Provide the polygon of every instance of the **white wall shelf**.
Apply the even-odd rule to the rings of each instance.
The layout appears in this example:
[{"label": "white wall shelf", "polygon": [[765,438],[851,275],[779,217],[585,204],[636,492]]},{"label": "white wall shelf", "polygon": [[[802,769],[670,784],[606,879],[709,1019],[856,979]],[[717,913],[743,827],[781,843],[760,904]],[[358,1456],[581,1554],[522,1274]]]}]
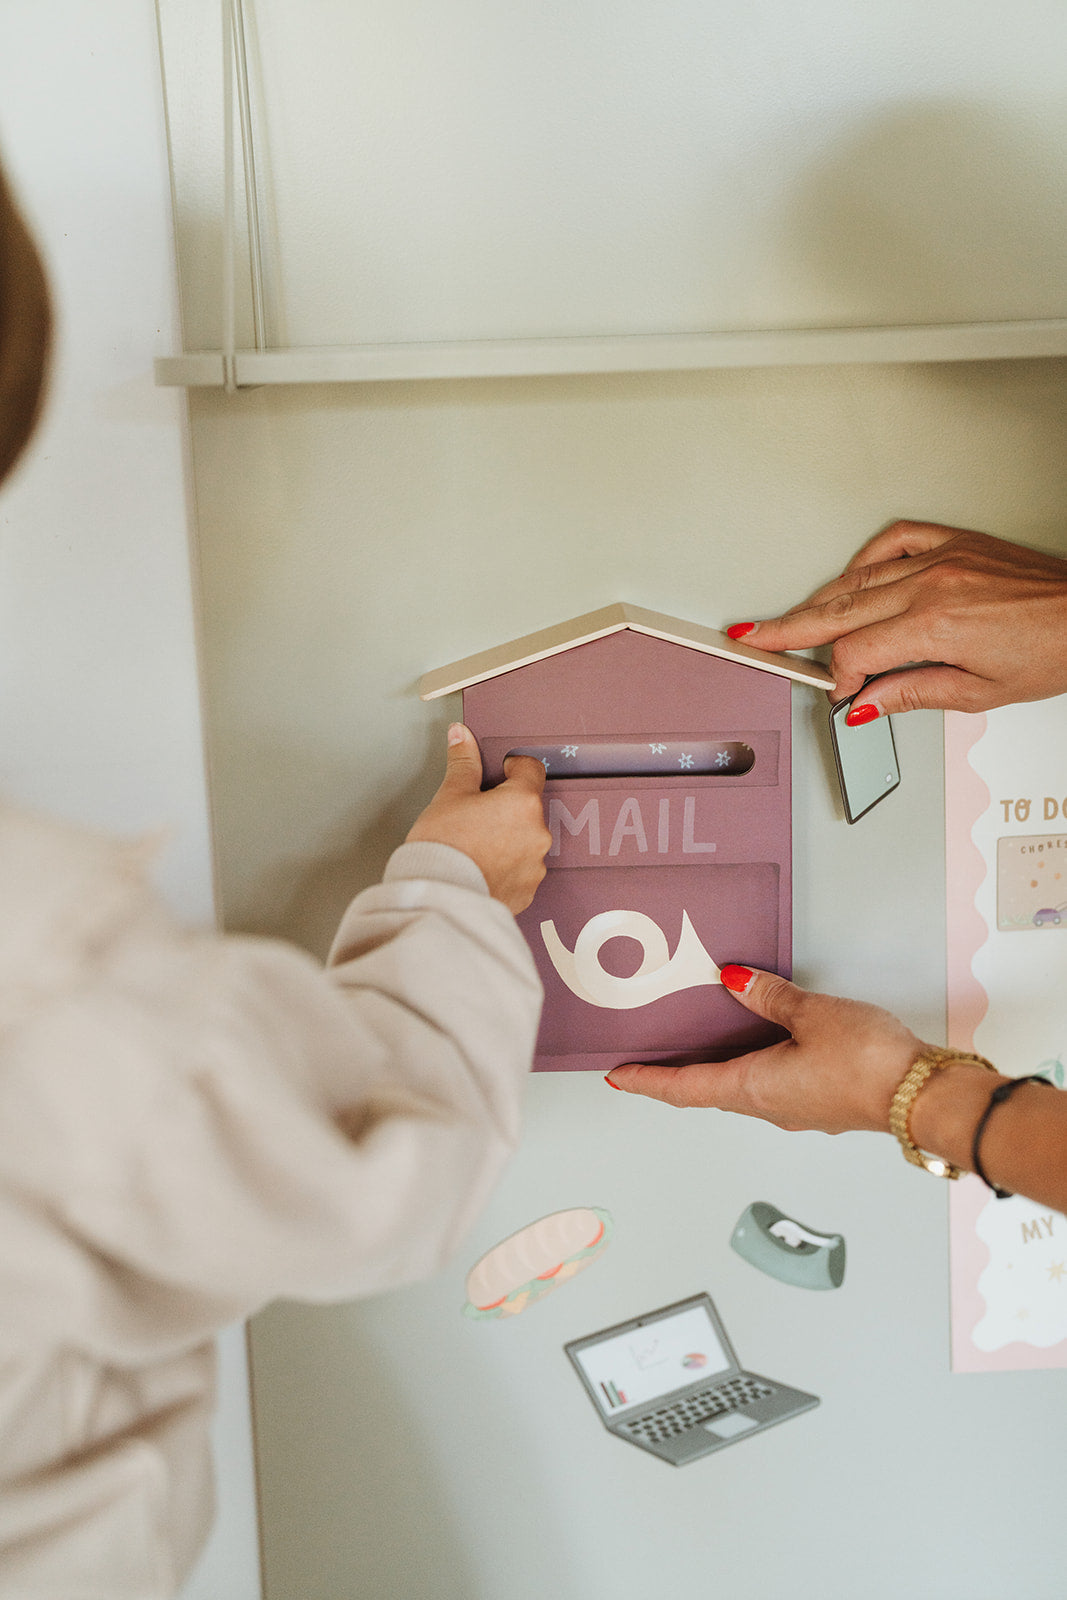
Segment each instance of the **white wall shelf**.
[{"label": "white wall shelf", "polygon": [[[353,126],[349,97],[337,111],[349,158],[334,186],[364,196],[368,210],[336,207],[333,189],[321,189],[317,144],[301,145],[288,70],[273,73],[246,0],[197,0],[203,14],[190,39],[188,12],[159,22],[185,68],[167,108],[172,160],[187,146],[201,155],[185,178],[196,249],[185,249],[186,274],[208,304],[220,288],[219,319],[201,315],[186,339],[202,348],[156,360],[157,385],[223,388],[802,366],[1032,359],[1067,355],[1067,318],[1042,314],[1059,306],[1059,231],[1033,232],[1044,190],[1011,216],[988,213],[990,194],[1031,194],[1034,135],[1029,166],[1001,151],[998,183],[986,174],[965,215],[951,218],[947,257],[945,205],[962,193],[999,127],[991,111],[970,121],[956,108],[952,123],[968,154],[944,167],[945,139],[912,105],[908,126],[883,128],[875,170],[855,147],[854,108],[837,71],[823,85],[835,112],[834,145],[846,167],[819,212],[811,187],[825,157],[825,106],[817,135],[807,126],[799,84],[786,145],[772,115],[782,84],[761,78],[737,97],[733,61],[748,61],[752,35],[696,26],[683,5],[675,22],[719,87],[710,100],[701,76],[697,117],[686,139],[703,154],[681,201],[671,184],[681,153],[661,146],[626,96],[620,105],[603,89],[613,142],[589,147],[614,173],[626,150],[651,142],[664,161],[656,193],[637,187],[619,212],[607,203],[601,166],[590,200],[574,148],[573,95],[543,121],[502,125],[484,64],[469,84],[457,59],[451,105],[470,101],[461,190],[442,218],[436,199],[454,171],[448,161],[426,189],[426,153],[388,183],[389,204],[374,210],[378,172],[356,159],[366,149],[388,163],[397,153],[382,131],[418,118],[394,105]],[[507,328],[515,303],[524,304],[528,326],[628,325],[634,315],[675,328],[698,325],[712,304],[728,330],[436,340],[437,306],[445,329]],[[543,213],[532,210],[531,188],[480,164],[495,132],[521,149],[537,149],[545,177],[566,172],[564,191]],[[913,248],[885,247],[871,257],[874,192],[893,217],[905,199]],[[216,201],[201,169],[219,156],[222,182],[220,277],[215,276],[201,230]],[[883,65],[868,93],[881,110],[915,91],[914,72]],[[548,253],[561,275],[555,289],[525,267],[532,235],[556,241]],[[286,64],[300,41],[285,34],[285,9],[268,9],[267,37]],[[286,126],[285,153],[262,173],[256,148],[274,124]],[[1037,63],[1028,49],[1020,65],[1005,61],[1005,92],[1023,82],[1029,106]],[[827,256],[863,269],[861,290],[847,277],[824,283]],[[467,274],[455,275],[457,258],[479,261],[479,290],[464,311]],[[498,197],[489,243],[471,192]],[[319,233],[330,215],[330,250],[301,253],[294,242]],[[221,8],[221,62],[204,46],[215,7]],[[524,55],[507,48],[497,65],[522,83]],[[605,43],[592,12],[585,46],[597,61]],[[581,226],[557,237],[558,216],[571,215],[582,193]],[[664,228],[687,241],[685,249],[656,253]],[[673,85],[684,67],[669,48],[662,66]],[[988,237],[1014,240],[1017,249],[998,254],[983,248]],[[960,96],[955,51],[949,48],[946,83]],[[203,104],[191,117],[188,83],[203,84]],[[737,146],[747,153],[739,174],[721,152]],[[212,150],[218,97],[222,100],[221,151]],[[624,242],[609,259],[594,244],[608,237]],[[809,195],[802,229],[793,214],[798,195]],[[644,279],[617,275],[619,253]],[[362,33],[337,33],[358,56]],[[559,126],[570,129],[564,152],[551,143]],[[288,305],[288,329],[267,314]],[[665,185],[675,209],[657,209]],[[977,238],[963,225],[983,218]]]},{"label": "white wall shelf", "polygon": [[[604,336],[486,341],[429,342],[236,351],[233,357],[235,387],[644,372],[813,365],[1023,359],[1067,356],[1067,320],[1061,319],[891,327],[806,329],[692,334]],[[155,381],[160,386],[224,387],[226,358],[220,350],[157,358]]]}]

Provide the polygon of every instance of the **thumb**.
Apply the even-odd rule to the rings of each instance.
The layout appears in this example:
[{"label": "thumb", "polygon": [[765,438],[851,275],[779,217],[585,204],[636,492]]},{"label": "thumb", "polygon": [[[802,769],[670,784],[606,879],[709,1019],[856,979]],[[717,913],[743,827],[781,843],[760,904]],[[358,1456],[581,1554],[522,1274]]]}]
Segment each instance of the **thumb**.
[{"label": "thumb", "polygon": [[881,716],[925,709],[973,712],[988,709],[997,702],[992,685],[973,674],[949,665],[937,664],[906,669],[880,676],[855,694],[852,706],[844,718],[850,727],[860,726]]},{"label": "thumb", "polygon": [[722,983],[747,1009],[793,1034],[800,1006],[807,997],[807,992],[778,975],[739,965],[728,964],[719,970]]},{"label": "thumb", "polygon": [[475,794],[480,791],[483,777],[481,754],[475,737],[465,725],[457,722],[450,725],[447,736],[447,753],[445,774],[440,790],[456,795]]},{"label": "thumb", "polygon": [[540,795],[544,789],[547,777],[547,769],[541,761],[531,756],[509,754],[505,759],[503,765],[506,782],[513,788],[525,789],[536,795]]}]

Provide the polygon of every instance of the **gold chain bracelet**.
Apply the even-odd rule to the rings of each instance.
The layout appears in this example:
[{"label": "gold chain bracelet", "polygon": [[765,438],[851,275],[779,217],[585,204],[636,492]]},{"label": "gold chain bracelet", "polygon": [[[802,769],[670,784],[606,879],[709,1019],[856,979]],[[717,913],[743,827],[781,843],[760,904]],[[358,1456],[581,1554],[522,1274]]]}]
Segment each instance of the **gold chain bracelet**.
[{"label": "gold chain bracelet", "polygon": [[927,1155],[911,1139],[908,1123],[915,1100],[933,1072],[957,1062],[976,1064],[996,1074],[998,1069],[984,1057],[976,1054],[938,1047],[928,1047],[915,1061],[895,1092],[890,1108],[889,1130],[898,1140],[906,1160],[935,1176],[953,1180],[960,1178],[962,1169],[941,1157]]}]

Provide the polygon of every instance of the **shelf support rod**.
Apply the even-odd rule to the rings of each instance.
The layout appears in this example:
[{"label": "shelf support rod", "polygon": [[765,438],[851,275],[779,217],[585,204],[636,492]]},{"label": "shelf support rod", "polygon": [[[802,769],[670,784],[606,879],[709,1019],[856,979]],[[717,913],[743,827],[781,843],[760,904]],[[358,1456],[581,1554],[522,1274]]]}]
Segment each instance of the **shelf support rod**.
[{"label": "shelf support rod", "polygon": [[233,47],[234,29],[233,0],[222,0],[223,100],[224,135],[223,142],[223,200],[222,261],[223,293],[222,320],[222,347],[223,385],[226,392],[231,394],[236,391],[235,272],[235,224],[233,106]]},{"label": "shelf support rod", "polygon": [[234,134],[234,90],[241,130],[241,166],[245,197],[249,252],[251,299],[255,350],[266,349],[266,339],[261,240],[243,0],[222,0],[223,46],[224,185],[223,204],[223,384],[228,394],[236,391],[236,236],[235,207],[236,157]]},{"label": "shelf support rod", "polygon": [[249,243],[252,310],[255,349],[267,348],[258,191],[246,43],[244,0],[233,0],[233,35],[238,107],[241,128],[242,156]]}]

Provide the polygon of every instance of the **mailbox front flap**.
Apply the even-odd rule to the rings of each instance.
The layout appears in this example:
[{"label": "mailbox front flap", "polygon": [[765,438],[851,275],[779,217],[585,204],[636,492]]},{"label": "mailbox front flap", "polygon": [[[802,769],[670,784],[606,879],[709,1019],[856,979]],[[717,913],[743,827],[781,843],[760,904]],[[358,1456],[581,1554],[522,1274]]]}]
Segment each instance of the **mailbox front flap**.
[{"label": "mailbox front flap", "polygon": [[625,1060],[725,1059],[784,1035],[745,1010],[719,983],[718,966],[732,961],[789,974],[791,957],[790,695],[788,682],[642,635],[622,632],[465,690],[465,718],[480,742],[487,782],[499,781],[508,752],[532,754],[546,765],[545,812],[553,839],[544,881],[531,907],[518,918],[546,987],[535,1069],[608,1071]]}]

